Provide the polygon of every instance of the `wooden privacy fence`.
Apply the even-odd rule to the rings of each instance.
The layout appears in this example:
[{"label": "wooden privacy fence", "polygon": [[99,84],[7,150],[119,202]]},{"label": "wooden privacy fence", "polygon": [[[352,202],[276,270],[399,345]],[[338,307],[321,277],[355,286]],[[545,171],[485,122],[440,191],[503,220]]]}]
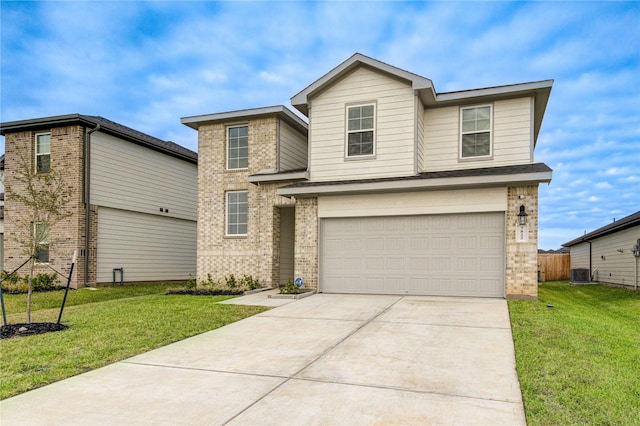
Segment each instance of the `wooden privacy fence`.
[{"label": "wooden privacy fence", "polygon": [[566,280],[570,279],[570,253],[552,253],[546,254],[538,253],[538,261],[539,281],[549,281]]}]

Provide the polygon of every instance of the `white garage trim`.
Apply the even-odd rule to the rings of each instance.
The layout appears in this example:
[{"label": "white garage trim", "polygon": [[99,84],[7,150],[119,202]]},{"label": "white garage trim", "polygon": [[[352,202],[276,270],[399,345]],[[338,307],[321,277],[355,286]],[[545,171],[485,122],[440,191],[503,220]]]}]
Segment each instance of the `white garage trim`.
[{"label": "white garage trim", "polygon": [[357,217],[380,216],[409,215],[479,212],[488,212],[505,211],[507,207],[507,187],[496,187],[495,188],[473,189],[468,189],[449,191],[429,191],[402,193],[370,194],[343,196],[323,196],[318,198],[318,214],[319,218],[342,217]]},{"label": "white garage trim", "polygon": [[319,291],[334,293],[403,294],[452,296],[505,297],[505,225],[504,212],[482,213],[341,218],[325,218],[320,220]]},{"label": "white garage trim", "polygon": [[192,221],[115,209],[100,207],[98,211],[97,264],[97,282],[102,283],[111,282],[113,278],[112,272],[114,268],[124,268],[124,281],[148,281],[185,280],[196,273],[196,222]]}]

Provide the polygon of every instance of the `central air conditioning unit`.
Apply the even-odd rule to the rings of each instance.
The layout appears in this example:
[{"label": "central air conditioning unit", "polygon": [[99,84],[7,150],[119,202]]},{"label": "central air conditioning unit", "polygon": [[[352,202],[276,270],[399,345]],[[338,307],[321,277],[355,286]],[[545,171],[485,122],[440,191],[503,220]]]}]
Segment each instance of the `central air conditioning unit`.
[{"label": "central air conditioning unit", "polygon": [[579,268],[575,269],[571,269],[570,272],[570,281],[573,283],[586,283],[590,282],[590,278],[589,269],[583,268]]}]

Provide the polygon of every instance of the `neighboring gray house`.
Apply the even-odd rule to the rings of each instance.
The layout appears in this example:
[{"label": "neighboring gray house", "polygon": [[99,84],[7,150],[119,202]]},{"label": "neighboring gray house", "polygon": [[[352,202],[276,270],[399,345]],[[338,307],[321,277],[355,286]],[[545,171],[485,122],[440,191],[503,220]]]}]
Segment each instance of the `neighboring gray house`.
[{"label": "neighboring gray house", "polygon": [[568,242],[562,245],[570,248],[571,260],[571,282],[592,282],[631,286],[637,289],[639,284],[640,240],[640,211],[632,214]]},{"label": "neighboring gray house", "polygon": [[198,278],[250,274],[269,285],[285,284],[286,280],[301,276],[305,286],[321,292],[473,296],[525,299],[537,298],[538,184],[551,182],[552,169],[534,160],[534,151],[552,85],[550,80],[438,94],[429,79],[357,53],[292,97],[292,105],[308,119],[308,124],[283,106],[226,112],[183,118],[183,124],[198,130],[199,152]]},{"label": "neighboring gray house", "polygon": [[[51,230],[51,237],[57,241],[57,246],[36,265],[36,272],[52,272],[48,266],[58,270],[67,269],[74,251],[78,250],[78,263],[72,285],[78,287],[112,282],[115,269],[122,268],[125,282],[169,280],[185,280],[196,271],[197,154],[172,142],[164,141],[98,116],[67,115],[0,123],[0,134],[5,136],[6,184],[17,191],[21,190],[13,177],[16,172],[18,154],[27,153],[39,173],[47,173],[50,167],[63,173],[73,192],[68,208],[71,216]],[[11,270],[22,263],[24,256],[15,236],[21,227],[20,206],[7,191],[5,209],[4,269]],[[115,280],[121,280],[119,271]]]}]

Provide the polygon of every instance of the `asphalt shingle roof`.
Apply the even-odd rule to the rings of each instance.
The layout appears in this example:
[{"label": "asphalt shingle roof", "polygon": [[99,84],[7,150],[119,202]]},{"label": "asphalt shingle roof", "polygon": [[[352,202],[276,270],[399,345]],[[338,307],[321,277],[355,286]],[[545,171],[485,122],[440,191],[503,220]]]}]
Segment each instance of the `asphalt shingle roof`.
[{"label": "asphalt shingle roof", "polygon": [[448,178],[467,177],[495,176],[504,175],[528,173],[549,172],[553,170],[543,163],[536,163],[534,164],[495,167],[445,171],[429,172],[424,172],[412,176],[381,178],[376,178],[353,180],[342,180],[332,181],[310,182],[306,181],[294,183],[281,188],[300,188],[320,186],[330,186],[390,182]]},{"label": "asphalt shingle roof", "polygon": [[79,124],[94,127],[100,125],[102,131],[125,139],[188,161],[197,163],[197,153],[174,142],[170,141],[165,141],[131,128],[99,116],[95,116],[79,114],[68,114],[70,115],[55,116],[10,122],[0,123],[0,134],[4,135],[6,132],[33,129],[42,129],[71,124]]}]

